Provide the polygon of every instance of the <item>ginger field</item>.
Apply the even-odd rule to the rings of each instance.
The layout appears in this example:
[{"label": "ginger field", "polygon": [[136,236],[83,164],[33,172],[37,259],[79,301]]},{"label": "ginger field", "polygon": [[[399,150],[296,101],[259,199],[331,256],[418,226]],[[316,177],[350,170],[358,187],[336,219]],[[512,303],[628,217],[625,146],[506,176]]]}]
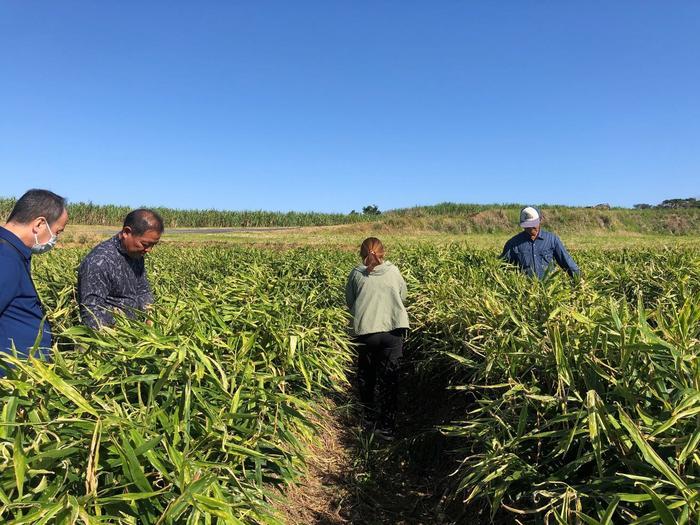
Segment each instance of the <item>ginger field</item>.
[{"label": "ginger field", "polygon": [[[148,315],[153,324],[122,318],[115,327],[95,332],[79,326],[75,296],[76,269],[86,247],[63,248],[36,259],[34,277],[57,336],[53,364],[15,361],[8,378],[0,382],[0,520],[4,523],[168,524],[173,523],[285,523],[276,503],[289,485],[302,479],[309,446],[316,434],[317,408],[328,398],[351,390],[353,352],[343,298],[344,280],[357,259],[351,250],[315,246],[290,249],[253,248],[242,245],[179,246],[166,243],[148,257],[149,274],[157,300]],[[402,376],[404,432],[375,459],[398,457],[405,463],[438,469],[444,523],[696,523],[700,517],[700,369],[700,253],[693,247],[585,248],[572,250],[584,276],[577,282],[558,272],[543,282],[531,281],[497,261],[495,250],[468,247],[466,243],[391,245],[387,257],[401,268],[409,287],[408,307],[411,324]]]}]

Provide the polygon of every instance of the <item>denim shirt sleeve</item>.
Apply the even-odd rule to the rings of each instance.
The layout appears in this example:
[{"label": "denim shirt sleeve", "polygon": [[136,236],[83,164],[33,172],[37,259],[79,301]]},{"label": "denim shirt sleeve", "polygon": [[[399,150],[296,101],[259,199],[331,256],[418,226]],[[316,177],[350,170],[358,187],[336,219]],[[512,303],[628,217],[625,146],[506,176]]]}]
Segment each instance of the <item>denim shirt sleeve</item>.
[{"label": "denim shirt sleeve", "polygon": [[516,264],[519,262],[515,253],[514,254],[514,249],[515,243],[510,240],[504,245],[503,250],[501,254],[500,258],[505,261],[512,264]]},{"label": "denim shirt sleeve", "polygon": [[576,263],[568,252],[559,237],[554,236],[554,257],[557,263],[570,275],[580,275],[580,270]]}]

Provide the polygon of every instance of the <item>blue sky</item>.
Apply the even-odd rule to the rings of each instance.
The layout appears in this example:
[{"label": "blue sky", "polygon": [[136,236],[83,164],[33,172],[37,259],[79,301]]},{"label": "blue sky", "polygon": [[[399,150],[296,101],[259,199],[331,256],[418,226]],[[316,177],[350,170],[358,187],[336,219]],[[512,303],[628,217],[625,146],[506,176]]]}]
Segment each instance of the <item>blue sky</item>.
[{"label": "blue sky", "polygon": [[354,1],[283,2],[75,1],[47,2],[11,0],[0,3],[0,195],[19,195],[28,187],[48,187],[74,201],[190,208],[347,211],[373,203],[385,209],[448,201],[480,203],[521,202],[584,205],[606,202],[627,207],[639,202],[657,203],[666,198],[700,196],[700,1],[621,1],[524,1],[480,2]]}]

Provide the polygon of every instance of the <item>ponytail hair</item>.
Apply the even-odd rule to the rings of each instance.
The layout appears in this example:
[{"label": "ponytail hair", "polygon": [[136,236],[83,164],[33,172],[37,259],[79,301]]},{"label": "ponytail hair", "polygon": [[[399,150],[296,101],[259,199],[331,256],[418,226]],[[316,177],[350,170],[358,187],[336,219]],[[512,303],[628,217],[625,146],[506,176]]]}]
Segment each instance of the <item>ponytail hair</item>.
[{"label": "ponytail hair", "polygon": [[385,252],[384,246],[378,238],[370,237],[363,241],[360,250],[360,255],[363,261],[363,263],[367,268],[367,273],[370,274],[376,266],[382,264],[384,258]]}]

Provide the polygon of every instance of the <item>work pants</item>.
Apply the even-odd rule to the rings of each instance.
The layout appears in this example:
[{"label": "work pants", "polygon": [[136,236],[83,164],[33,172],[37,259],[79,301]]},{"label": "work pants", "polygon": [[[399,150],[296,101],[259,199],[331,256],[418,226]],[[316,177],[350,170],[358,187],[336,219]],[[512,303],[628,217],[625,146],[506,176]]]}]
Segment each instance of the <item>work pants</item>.
[{"label": "work pants", "polygon": [[[357,337],[358,349],[358,372],[357,376],[361,403],[365,411],[365,416],[370,419],[377,415],[379,426],[388,429],[394,430],[396,416],[399,367],[403,344],[403,329],[398,329],[390,332],[382,332],[363,335]],[[378,391],[378,412],[375,404],[375,386]]]}]

